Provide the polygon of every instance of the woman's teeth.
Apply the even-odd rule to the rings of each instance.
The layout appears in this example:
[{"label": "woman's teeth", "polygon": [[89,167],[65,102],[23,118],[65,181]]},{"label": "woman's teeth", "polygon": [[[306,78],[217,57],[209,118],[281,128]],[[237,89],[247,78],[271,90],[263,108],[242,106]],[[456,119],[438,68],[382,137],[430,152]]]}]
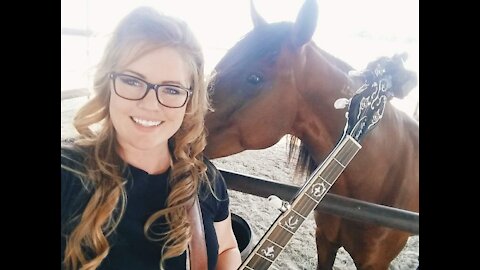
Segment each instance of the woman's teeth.
[{"label": "woman's teeth", "polygon": [[135,123],[136,121],[136,123],[146,127],[158,126],[164,121],[153,121],[141,119],[133,117],[132,118]]}]

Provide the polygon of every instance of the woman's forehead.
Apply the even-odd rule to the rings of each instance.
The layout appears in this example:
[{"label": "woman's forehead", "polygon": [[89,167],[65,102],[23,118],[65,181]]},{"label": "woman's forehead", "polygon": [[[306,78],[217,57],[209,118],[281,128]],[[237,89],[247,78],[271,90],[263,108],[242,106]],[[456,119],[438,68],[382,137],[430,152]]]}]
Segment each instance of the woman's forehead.
[{"label": "woman's forehead", "polygon": [[142,57],[147,54],[151,53],[157,50],[166,48],[170,50],[179,55],[181,60],[186,63],[189,58],[189,54],[179,46],[174,46],[166,44],[157,44],[149,42],[138,42],[130,45],[130,46],[126,45],[123,49],[120,50],[119,60],[117,66],[119,67],[123,67],[127,66],[136,60]]},{"label": "woman's forehead", "polygon": [[142,74],[145,79],[151,80],[152,83],[159,83],[162,81],[177,81],[188,87],[192,72],[190,67],[181,52],[176,48],[169,46],[144,46],[134,48],[125,54],[119,62],[119,66],[117,67],[117,71],[132,71],[136,73]]},{"label": "woman's forehead", "polygon": [[145,42],[137,42],[135,43],[125,44],[119,51],[119,58],[117,64],[117,68],[122,68],[126,67],[139,58],[155,50],[166,46],[164,45],[156,44]]}]

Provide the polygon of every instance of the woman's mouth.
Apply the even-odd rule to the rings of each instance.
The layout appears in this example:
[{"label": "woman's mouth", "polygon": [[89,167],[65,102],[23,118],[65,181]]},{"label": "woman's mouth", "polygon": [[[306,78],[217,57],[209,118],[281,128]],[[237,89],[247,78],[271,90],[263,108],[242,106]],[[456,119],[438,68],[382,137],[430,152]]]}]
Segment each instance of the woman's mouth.
[{"label": "woman's mouth", "polygon": [[145,127],[155,127],[160,125],[165,121],[157,121],[147,120],[131,116],[131,118],[135,123]]}]

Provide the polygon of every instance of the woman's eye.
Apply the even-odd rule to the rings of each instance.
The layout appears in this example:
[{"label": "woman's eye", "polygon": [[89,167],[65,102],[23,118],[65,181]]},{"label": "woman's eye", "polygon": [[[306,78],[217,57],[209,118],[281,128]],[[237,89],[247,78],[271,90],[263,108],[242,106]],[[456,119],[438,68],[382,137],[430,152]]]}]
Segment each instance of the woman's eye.
[{"label": "woman's eye", "polygon": [[141,84],[141,82],[139,80],[130,78],[122,78],[122,82],[128,85],[133,86],[140,86]]},{"label": "woman's eye", "polygon": [[180,94],[180,90],[178,88],[172,87],[165,87],[162,92],[164,92],[166,94],[172,95],[176,95]]}]

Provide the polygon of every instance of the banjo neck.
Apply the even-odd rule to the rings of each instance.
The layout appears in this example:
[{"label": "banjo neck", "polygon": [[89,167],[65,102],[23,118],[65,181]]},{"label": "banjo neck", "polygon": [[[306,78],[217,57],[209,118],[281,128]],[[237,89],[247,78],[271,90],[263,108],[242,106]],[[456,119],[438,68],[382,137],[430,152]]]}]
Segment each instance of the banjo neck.
[{"label": "banjo neck", "polygon": [[298,192],[288,209],[277,217],[275,221],[251,252],[238,269],[243,270],[265,270],[270,267],[284,249],[298,229],[303,223],[308,216],[317,206],[349,163],[361,148],[361,146],[351,135],[346,135],[336,146],[322,164],[317,167],[303,186]]}]

